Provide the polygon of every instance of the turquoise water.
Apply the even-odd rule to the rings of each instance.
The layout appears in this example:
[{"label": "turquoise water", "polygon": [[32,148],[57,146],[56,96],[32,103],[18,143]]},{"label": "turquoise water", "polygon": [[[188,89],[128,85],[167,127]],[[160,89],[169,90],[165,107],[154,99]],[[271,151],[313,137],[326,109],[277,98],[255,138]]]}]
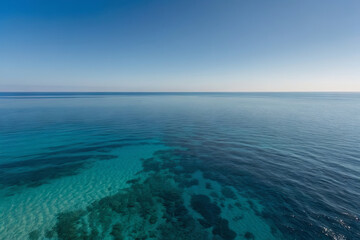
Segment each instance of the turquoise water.
[{"label": "turquoise water", "polygon": [[213,240],[250,239],[360,239],[360,93],[191,93],[186,94],[146,93],[71,93],[0,93],[0,239],[209,239]]}]

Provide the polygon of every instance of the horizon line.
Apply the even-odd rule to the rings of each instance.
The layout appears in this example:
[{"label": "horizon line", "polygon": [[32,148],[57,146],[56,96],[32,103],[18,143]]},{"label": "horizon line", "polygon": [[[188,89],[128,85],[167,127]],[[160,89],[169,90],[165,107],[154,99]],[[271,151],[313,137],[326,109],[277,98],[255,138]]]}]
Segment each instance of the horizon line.
[{"label": "horizon line", "polygon": [[360,91],[0,91],[0,94],[22,93],[75,93],[102,93],[106,94],[117,93],[360,93]]}]

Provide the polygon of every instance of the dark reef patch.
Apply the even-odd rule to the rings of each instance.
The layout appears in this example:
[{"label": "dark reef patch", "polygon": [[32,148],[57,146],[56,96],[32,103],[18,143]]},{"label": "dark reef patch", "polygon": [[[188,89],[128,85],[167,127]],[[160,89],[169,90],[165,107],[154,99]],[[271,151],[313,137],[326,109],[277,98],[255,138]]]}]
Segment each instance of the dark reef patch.
[{"label": "dark reef patch", "polygon": [[94,203],[87,207],[86,211],[82,210],[62,213],[58,215],[57,222],[53,229],[51,229],[58,238],[63,240],[74,239],[102,239],[108,234],[112,235],[115,239],[124,239],[125,236],[135,239],[187,239],[191,240],[206,239],[210,239],[207,232],[202,230],[203,228],[189,213],[185,206],[182,196],[182,191],[172,179],[161,174],[154,173],[140,183],[133,183],[131,187],[123,190],[114,195],[106,197]]},{"label": "dark reef patch", "polygon": [[250,232],[246,232],[244,235],[245,238],[250,240],[254,240],[255,238],[254,234]]},{"label": "dark reef patch", "polygon": [[29,240],[38,240],[40,237],[40,232],[38,230],[33,230],[35,231],[31,231],[29,234]]},{"label": "dark reef patch", "polygon": [[85,211],[81,210],[77,210],[79,211],[66,212],[59,214],[57,218],[57,222],[54,228],[55,232],[56,232],[59,239],[69,240],[72,239],[83,239],[88,236],[84,230],[85,229],[81,229],[81,225],[80,225],[82,218],[85,214]]},{"label": "dark reef patch", "polygon": [[[212,200],[209,196],[202,194],[191,194],[190,203],[186,204],[184,198],[188,189],[199,185],[199,180],[192,177],[194,172],[199,170],[199,163],[194,156],[190,155],[183,151],[175,150],[156,151],[151,158],[142,159],[143,170],[135,179],[128,181],[129,187],[121,190],[113,195],[105,197],[89,205],[86,209],[62,213],[58,215],[56,225],[44,233],[51,237],[64,240],[71,239],[103,239],[110,235],[113,239],[186,240],[234,240],[237,233],[229,227],[229,222],[221,216],[221,199],[226,199],[211,190]],[[235,194],[230,188],[223,188],[222,195],[228,198],[233,198]],[[201,215],[200,220],[192,214],[193,210]],[[203,187],[206,189],[213,188],[209,182],[211,187]]]},{"label": "dark reef patch", "polygon": [[213,234],[221,236],[224,240],[231,240],[235,238],[236,236],[236,232],[235,232],[229,228],[228,224],[228,220],[221,218],[219,218],[216,224],[213,229]]},{"label": "dark reef patch", "polygon": [[106,154],[114,149],[129,146],[136,146],[140,145],[157,144],[143,141],[139,142],[132,142],[128,143],[120,142],[123,140],[115,140],[113,141],[98,142],[89,145],[79,144],[65,145],[48,148],[49,152],[45,153],[22,156],[15,161],[0,164],[0,187],[16,187],[20,186],[27,187],[36,187],[45,184],[54,179],[75,175],[79,173],[83,169],[90,167],[93,162],[118,158],[114,155]]},{"label": "dark reef patch", "polygon": [[36,187],[44,184],[48,183],[49,180],[59,178],[61,177],[74,175],[78,173],[78,169],[83,168],[84,163],[75,163],[73,164],[68,164],[64,166],[58,166],[48,167],[40,169],[36,169],[29,171],[13,173],[8,173],[0,172],[0,185],[7,187],[16,186]]},{"label": "dark reef patch", "polygon": [[209,197],[205,195],[193,195],[191,199],[191,207],[196,211],[201,214],[201,215],[207,223],[208,223],[212,226],[213,226],[217,223],[216,222],[220,216],[221,210],[216,204],[212,203]]},{"label": "dark reef patch", "polygon": [[124,238],[122,234],[123,230],[124,230],[121,224],[119,223],[117,223],[112,226],[112,230],[110,234],[114,237],[114,240],[123,240]]},{"label": "dark reef patch", "polygon": [[183,185],[187,187],[191,187],[199,184],[199,181],[196,179],[193,179],[189,180],[184,180]]},{"label": "dark reef patch", "polygon": [[232,189],[228,187],[222,187],[221,191],[223,195],[227,198],[234,199],[236,199],[236,196]]},{"label": "dark reef patch", "polygon": [[45,156],[37,157],[25,160],[7,163],[2,164],[0,165],[0,169],[13,170],[11,169],[20,168],[28,168],[33,169],[31,168],[41,167],[49,165],[62,165],[70,163],[78,162],[82,162],[85,161],[90,158],[94,156],[92,155],[82,155],[78,156]]},{"label": "dark reef patch", "polygon": [[209,197],[205,195],[193,195],[191,199],[191,207],[200,214],[204,218],[199,221],[203,226],[208,227],[213,226],[213,234],[221,236],[224,240],[231,240],[236,237],[236,233],[229,228],[228,223],[226,219],[221,218],[220,213],[221,215],[221,209],[214,203],[212,203]]},{"label": "dark reef patch", "polygon": [[89,167],[89,164],[95,161],[109,160],[118,157],[113,155],[85,155],[87,156],[57,157],[28,160],[4,164],[0,165],[0,186],[7,187],[17,186],[36,187],[49,182],[50,180],[73,175],[78,174],[80,170]]}]

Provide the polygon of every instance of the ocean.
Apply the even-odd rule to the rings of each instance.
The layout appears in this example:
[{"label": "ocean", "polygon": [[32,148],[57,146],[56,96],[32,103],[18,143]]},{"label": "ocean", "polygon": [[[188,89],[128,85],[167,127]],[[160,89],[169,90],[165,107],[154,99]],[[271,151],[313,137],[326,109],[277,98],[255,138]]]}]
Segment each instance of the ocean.
[{"label": "ocean", "polygon": [[250,239],[262,240],[285,239],[354,240],[360,237],[360,93],[0,93],[0,239],[112,239],[217,240]]}]

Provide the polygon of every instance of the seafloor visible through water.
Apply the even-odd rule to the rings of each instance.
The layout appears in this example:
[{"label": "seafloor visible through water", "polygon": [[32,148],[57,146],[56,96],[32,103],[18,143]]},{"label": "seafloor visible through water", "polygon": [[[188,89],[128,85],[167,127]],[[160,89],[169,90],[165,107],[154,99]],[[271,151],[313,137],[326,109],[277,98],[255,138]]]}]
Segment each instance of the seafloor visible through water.
[{"label": "seafloor visible through water", "polygon": [[236,94],[210,93],[173,94],[159,93],[146,94],[56,93],[1,93],[0,98],[0,239],[64,239],[108,239],[221,240],[324,239],[345,240],[360,239],[360,95],[348,93],[241,93]]}]

